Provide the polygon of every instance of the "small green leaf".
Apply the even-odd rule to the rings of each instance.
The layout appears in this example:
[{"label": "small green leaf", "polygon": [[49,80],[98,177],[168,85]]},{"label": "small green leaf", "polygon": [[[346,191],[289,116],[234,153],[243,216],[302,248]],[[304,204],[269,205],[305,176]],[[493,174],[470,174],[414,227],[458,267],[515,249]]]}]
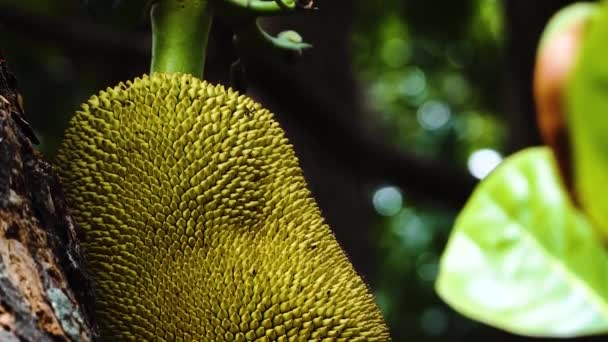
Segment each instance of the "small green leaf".
[{"label": "small green leaf", "polygon": [[604,333],[608,332],[608,253],[602,245],[597,233],[583,214],[575,208],[560,182],[553,156],[548,148],[529,148],[507,159],[479,185],[459,216],[441,261],[436,289],[440,296],[456,310],[467,316],[490,325],[518,334],[551,337],[568,337]]}]

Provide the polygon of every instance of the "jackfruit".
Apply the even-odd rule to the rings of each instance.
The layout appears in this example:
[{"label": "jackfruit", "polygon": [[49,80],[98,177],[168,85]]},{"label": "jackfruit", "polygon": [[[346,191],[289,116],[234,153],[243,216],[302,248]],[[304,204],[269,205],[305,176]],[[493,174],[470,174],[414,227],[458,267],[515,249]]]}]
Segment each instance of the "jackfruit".
[{"label": "jackfruit", "polygon": [[56,164],[75,220],[86,232],[85,253],[96,287],[96,314],[103,335],[122,340],[191,341],[390,341],[390,336],[372,296],[337,243],[307,188],[295,154],[273,114],[248,97],[188,75],[155,73],[116,86],[91,97],[72,118],[57,156]]}]

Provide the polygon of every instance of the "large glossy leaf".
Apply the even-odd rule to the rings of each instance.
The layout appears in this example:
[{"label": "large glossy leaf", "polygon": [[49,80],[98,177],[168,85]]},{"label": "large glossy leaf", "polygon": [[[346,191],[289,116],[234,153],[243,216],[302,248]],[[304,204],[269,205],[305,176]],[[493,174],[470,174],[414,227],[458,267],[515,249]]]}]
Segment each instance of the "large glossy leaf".
[{"label": "large glossy leaf", "polygon": [[476,320],[519,334],[538,336],[557,336],[562,337],[604,333],[608,332],[608,254],[602,245],[597,233],[582,213],[574,207],[559,180],[553,156],[548,148],[529,148],[510,157],[479,185],[459,216],[441,261],[439,277],[436,286],[438,292],[443,299],[459,312]]},{"label": "large glossy leaf", "polygon": [[568,113],[568,125],[571,136],[574,165],[575,186],[582,206],[598,229],[602,231],[604,238],[608,238],[608,196],[605,188],[608,183],[608,1],[603,1],[587,23],[582,45],[573,75],[569,83],[567,95]]}]

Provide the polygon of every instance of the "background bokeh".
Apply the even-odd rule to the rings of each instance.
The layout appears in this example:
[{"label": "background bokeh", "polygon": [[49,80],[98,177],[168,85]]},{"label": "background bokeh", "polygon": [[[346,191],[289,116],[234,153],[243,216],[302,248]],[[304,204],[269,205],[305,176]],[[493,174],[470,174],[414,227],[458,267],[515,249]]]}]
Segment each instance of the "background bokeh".
[{"label": "background bokeh", "polygon": [[[570,1],[546,0],[468,0],[452,1],[430,0],[336,0],[319,2],[319,12],[265,20],[264,25],[272,32],[294,27],[314,46],[296,65],[289,65],[262,54],[246,61],[249,83],[248,93],[274,111],[294,145],[309,185],[338,239],[375,294],[396,341],[467,341],[490,339],[509,341],[531,341],[535,339],[514,336],[479,324],[457,314],[440,301],[432,288],[438,271],[437,263],[455,217],[476,183],[501,162],[502,158],[521,148],[539,143],[531,96],[531,74],[536,43],[549,16]],[[71,114],[94,92],[148,71],[150,36],[146,19],[120,26],[85,8],[83,0],[0,0],[0,46],[20,83],[28,118],[41,141],[40,150],[51,160]],[[229,85],[229,65],[236,59],[229,28],[218,20],[213,25],[205,78]]]}]

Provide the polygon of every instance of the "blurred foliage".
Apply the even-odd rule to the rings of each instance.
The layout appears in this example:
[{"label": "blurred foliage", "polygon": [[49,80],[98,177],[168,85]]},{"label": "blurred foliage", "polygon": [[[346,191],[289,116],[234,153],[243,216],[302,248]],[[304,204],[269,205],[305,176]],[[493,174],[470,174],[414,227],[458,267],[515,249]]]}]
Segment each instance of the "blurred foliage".
[{"label": "blurred foliage", "polygon": [[379,222],[377,247],[382,259],[378,272],[380,279],[377,283],[375,295],[387,322],[396,341],[414,341],[443,340],[447,334],[456,335],[468,332],[470,323],[461,324],[463,320],[449,311],[436,295],[433,286],[437,273],[439,256],[452,224],[453,214],[431,208],[417,206],[413,199],[405,198],[401,207],[390,212],[386,212],[386,207],[395,206],[395,198],[378,199],[379,195],[387,189],[399,190],[389,186],[379,188],[374,194],[374,206],[380,215],[389,215]]},{"label": "blurred foliage", "polygon": [[360,1],[357,27],[353,38],[354,68],[367,90],[367,99],[389,132],[389,137],[396,145],[424,154],[452,159],[464,166],[471,152],[481,148],[500,148],[504,139],[502,120],[499,111],[502,105],[500,96],[503,84],[502,49],[502,17],[500,2],[493,0],[471,0],[455,3],[439,1],[424,2],[387,0],[381,2]]},{"label": "blurred foliage", "polygon": [[[374,114],[366,118],[371,125],[381,126],[387,140],[401,148],[428,156],[447,159],[464,168],[472,164],[474,151],[503,151],[505,136],[504,98],[503,13],[499,0],[426,1],[404,0],[356,0],[357,11],[352,41],[353,69],[365,93],[365,102]],[[433,289],[440,256],[457,212],[429,205],[421,206],[417,199],[390,185],[381,184],[370,195],[370,202],[378,213],[376,240],[381,267],[377,270],[376,295],[396,341],[434,341],[465,340],[471,335],[489,338],[502,335],[496,331],[464,318],[454,312],[439,300]],[[2,36],[2,46],[12,69],[17,75],[26,100],[26,111],[42,142],[40,148],[48,157],[53,155],[68,119],[81,103],[98,90],[147,71],[149,65],[131,56],[109,56],[103,51],[87,51],[76,47],[70,48],[49,39],[36,39],[34,35],[6,29]],[[63,17],[86,17],[84,1],[0,0],[0,5],[16,6],[48,16]]]},{"label": "blurred foliage", "polygon": [[[468,167],[475,176],[482,177],[500,162],[498,151],[502,150],[505,138],[505,125],[502,111],[504,88],[503,42],[504,38],[502,3],[495,0],[470,0],[454,2],[385,0],[381,2],[360,0],[353,42],[353,67],[365,92],[365,100],[374,114],[367,119],[386,133],[387,139],[400,148],[431,157],[446,158],[463,167]],[[376,294],[395,340],[434,341],[457,340],[472,333],[492,337],[491,330],[461,317],[443,304],[433,290],[438,268],[438,259],[451,229],[456,212],[420,206],[417,200],[389,185],[379,187],[370,197],[379,216],[378,250],[383,262]],[[484,169],[479,176],[475,167]]]}]

